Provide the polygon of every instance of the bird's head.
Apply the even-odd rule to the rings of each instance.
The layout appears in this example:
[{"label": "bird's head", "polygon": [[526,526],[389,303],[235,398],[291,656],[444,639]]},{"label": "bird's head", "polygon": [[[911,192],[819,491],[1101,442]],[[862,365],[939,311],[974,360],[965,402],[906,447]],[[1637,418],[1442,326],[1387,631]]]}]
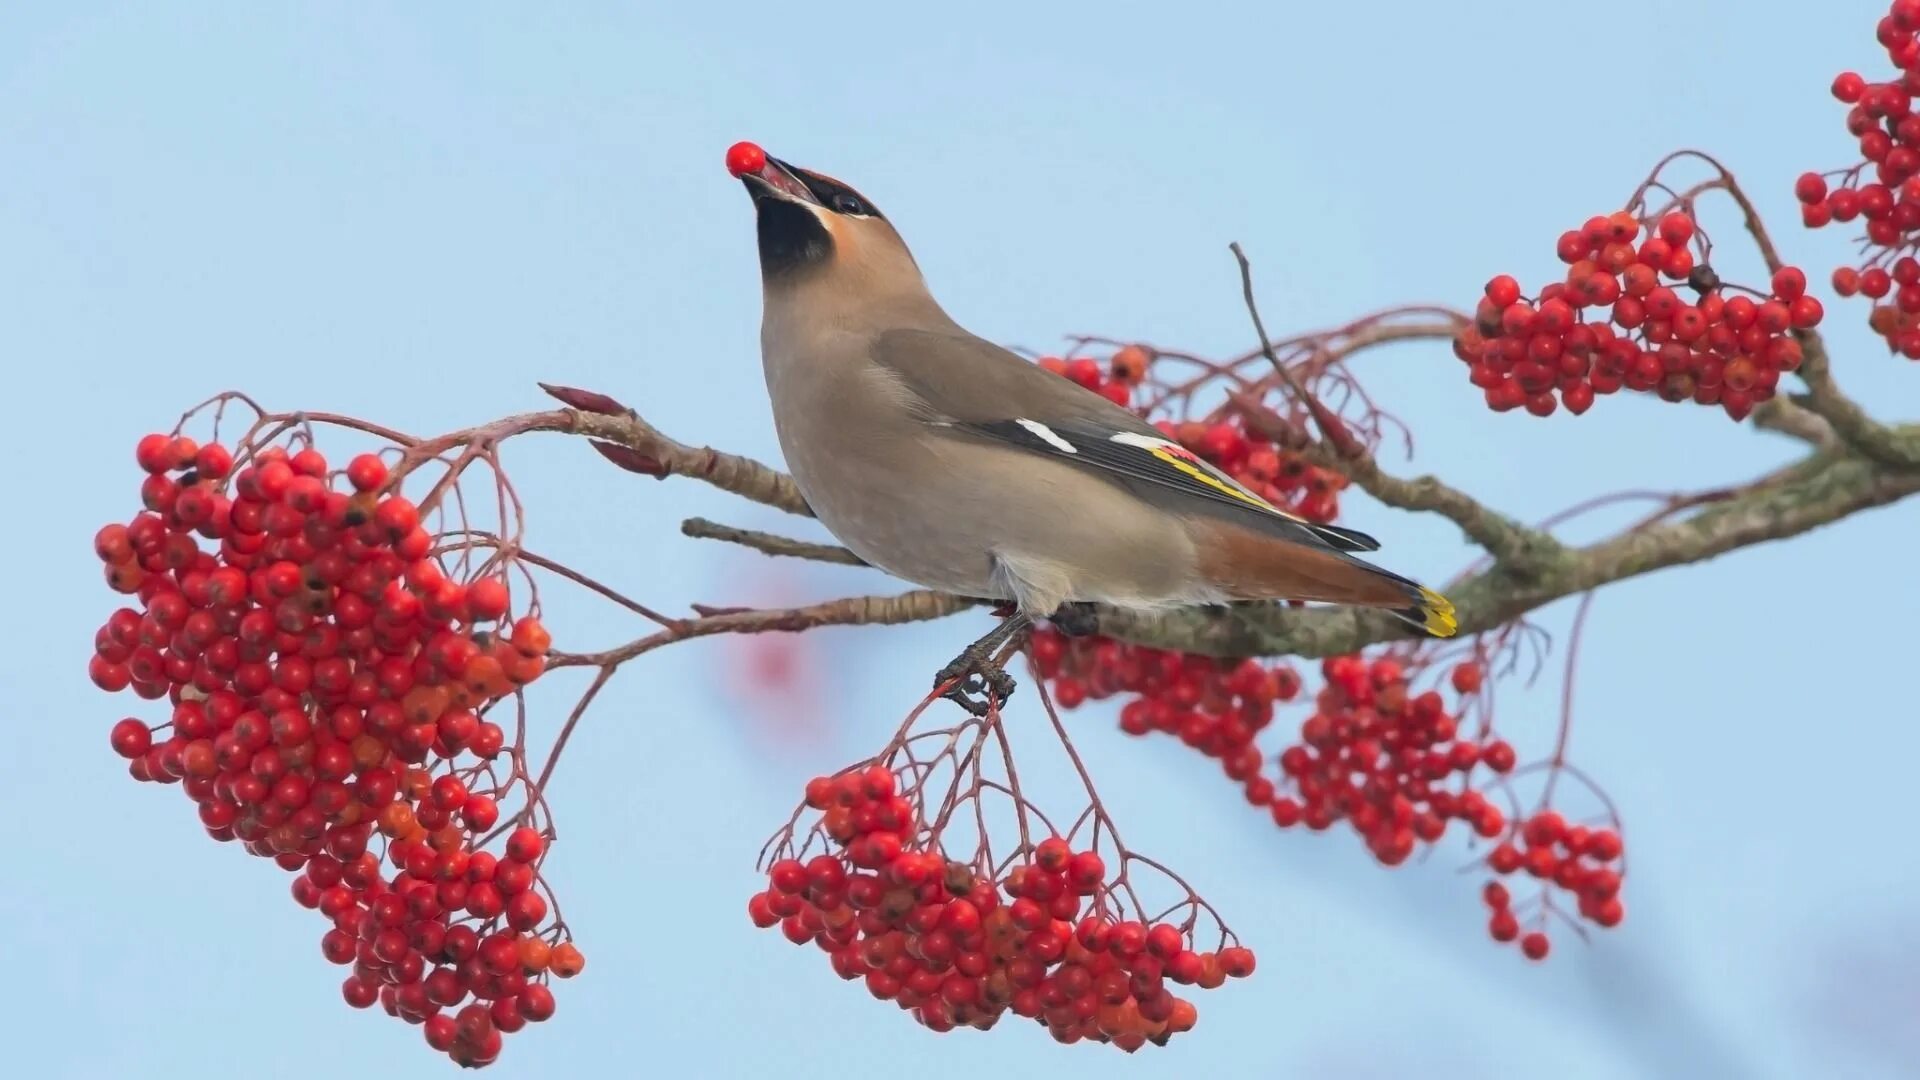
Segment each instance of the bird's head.
[{"label": "bird's head", "polygon": [[925,290],[917,264],[899,233],[869,200],[844,182],[773,158],[755,144],[743,141],[730,148],[725,159],[729,172],[743,183],[756,207],[759,250],[764,282],[769,289],[815,281],[882,292]]}]

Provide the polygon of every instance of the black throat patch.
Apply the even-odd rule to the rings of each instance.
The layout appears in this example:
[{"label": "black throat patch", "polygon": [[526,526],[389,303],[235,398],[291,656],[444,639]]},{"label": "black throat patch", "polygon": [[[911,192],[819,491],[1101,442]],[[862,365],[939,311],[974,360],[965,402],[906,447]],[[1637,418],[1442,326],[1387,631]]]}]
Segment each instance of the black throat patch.
[{"label": "black throat patch", "polygon": [[784,276],[824,262],[833,252],[833,241],[829,232],[812,211],[799,204],[780,198],[760,198],[756,208],[758,242],[763,278],[768,279]]}]

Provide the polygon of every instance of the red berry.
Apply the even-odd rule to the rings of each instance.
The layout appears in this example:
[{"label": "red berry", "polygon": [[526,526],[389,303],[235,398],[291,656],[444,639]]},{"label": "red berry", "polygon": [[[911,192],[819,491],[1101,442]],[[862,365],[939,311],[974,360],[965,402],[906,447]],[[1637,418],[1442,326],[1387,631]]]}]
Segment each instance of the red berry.
[{"label": "red berry", "polygon": [[1800,295],[1792,300],[1788,307],[1790,325],[1797,329],[1809,329],[1818,325],[1824,316],[1823,307],[1817,298],[1810,295]]},{"label": "red berry", "polygon": [[1219,951],[1218,959],[1222,972],[1231,978],[1244,978],[1250,976],[1255,969],[1256,963],[1252,950],[1239,946],[1230,946]]},{"label": "red berry", "polygon": [[1163,959],[1171,957],[1180,951],[1184,946],[1183,936],[1177,928],[1169,924],[1155,924],[1148,932],[1146,946],[1150,953]]},{"label": "red berry", "polygon": [[379,997],[379,991],[374,985],[355,976],[350,976],[342,983],[342,995],[350,1006],[357,1009],[365,1009],[371,1007]]},{"label": "red berry", "polygon": [[1602,862],[1606,862],[1618,858],[1622,851],[1622,845],[1618,834],[1609,829],[1596,829],[1587,835],[1582,846],[1582,852],[1588,857]]},{"label": "red berry", "polygon": [[730,174],[736,177],[759,173],[766,167],[767,155],[762,148],[752,142],[742,141],[734,144],[727,150],[725,158],[726,166]]},{"label": "red berry", "polygon": [[494,799],[481,795],[471,795],[460,811],[461,816],[469,828],[477,832],[488,830],[496,823],[498,816],[498,807]]},{"label": "red berry", "polygon": [[519,862],[531,864],[538,860],[544,849],[544,841],[537,831],[529,827],[522,826],[513,830],[508,836],[506,850],[508,857]]},{"label": "red berry", "polygon": [[548,913],[548,906],[544,897],[537,891],[529,889],[513,896],[507,903],[505,910],[507,923],[518,931],[529,931],[539,926]]},{"label": "red berry", "polygon": [[1495,910],[1489,920],[1488,929],[1490,937],[1495,941],[1504,943],[1513,941],[1519,934],[1518,920],[1508,909]]},{"label": "red berry", "polygon": [[1075,853],[1070,859],[1067,866],[1067,878],[1077,891],[1083,894],[1090,894],[1105,881],[1105,863],[1097,853],[1090,851]]},{"label": "red berry", "polygon": [[769,869],[769,880],[774,888],[783,893],[798,894],[804,891],[808,884],[808,877],[805,867],[796,859],[787,858],[776,861]]},{"label": "red berry", "polygon": [[1516,763],[1516,754],[1512,746],[1504,741],[1496,739],[1485,744],[1482,748],[1482,761],[1496,773],[1505,773],[1511,771]]},{"label": "red berry", "polygon": [[1519,870],[1524,858],[1511,843],[1503,843],[1498,845],[1489,853],[1487,861],[1491,869],[1500,874],[1509,874]]},{"label": "red berry", "polygon": [[233,463],[233,456],[228,449],[217,443],[210,443],[200,447],[194,459],[194,469],[201,477],[215,480],[225,478],[231,470]]},{"label": "red berry", "polygon": [[1689,243],[1696,229],[1693,220],[1684,213],[1674,212],[1664,215],[1659,224],[1659,236],[1675,249]]},{"label": "red berry", "polygon": [[368,453],[356,456],[349,463],[346,470],[346,475],[349,482],[356,491],[365,492],[375,491],[385,483],[388,475],[388,470],[381,458],[375,454]]},{"label": "red berry", "polygon": [[1502,274],[1490,279],[1485,288],[1485,294],[1496,308],[1504,309],[1517,302],[1521,295],[1520,287],[1516,279],[1509,275]]},{"label": "red berry", "polygon": [[117,722],[110,731],[110,742],[115,752],[124,758],[135,759],[144,756],[152,746],[151,732],[145,723],[137,719],[128,718]]},{"label": "red berry", "polygon": [[141,468],[152,474],[160,474],[168,471],[176,466],[173,454],[173,440],[167,435],[155,433],[142,437],[136,447],[136,459]]},{"label": "red berry", "polygon": [[496,575],[476,579],[468,585],[466,593],[466,605],[470,618],[476,621],[494,621],[506,616],[509,605],[509,592],[504,578]]},{"label": "red berry", "polygon": [[554,996],[549,988],[541,983],[529,984],[516,998],[516,1006],[521,1016],[531,1022],[541,1022],[551,1018],[555,1014],[556,1004]]}]

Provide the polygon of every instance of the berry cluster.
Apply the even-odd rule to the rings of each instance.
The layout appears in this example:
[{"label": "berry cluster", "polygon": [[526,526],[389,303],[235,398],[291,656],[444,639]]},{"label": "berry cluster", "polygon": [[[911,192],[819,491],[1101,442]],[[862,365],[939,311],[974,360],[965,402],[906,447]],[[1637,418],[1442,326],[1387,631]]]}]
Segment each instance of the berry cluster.
[{"label": "berry cluster", "polygon": [[1176,736],[1189,746],[1222,762],[1230,777],[1249,783],[1248,799],[1261,806],[1272,798],[1272,782],[1260,778],[1261,752],[1253,740],[1273,719],[1276,703],[1293,700],[1302,686],[1298,675],[1289,665],[1268,665],[1251,658],[1229,664],[1207,656],[1142,647],[1097,637],[1069,639],[1050,627],[1034,630],[1029,652],[1041,677],[1049,682],[1054,701],[1066,708],[1124,693],[1133,696],[1120,710],[1120,728],[1136,737],[1156,730]]},{"label": "berry cluster", "polygon": [[1831,283],[1841,296],[1862,295],[1876,302],[1869,325],[1888,342],[1890,350],[1920,361],[1920,267],[1909,254],[1920,247],[1920,113],[1914,109],[1914,96],[1920,93],[1920,0],[1895,0],[1877,25],[1877,37],[1898,73],[1884,82],[1869,82],[1857,72],[1842,72],[1830,87],[1835,98],[1849,107],[1846,120],[1849,133],[1856,138],[1862,160],[1843,170],[1803,173],[1794,184],[1804,224],[1811,228],[1863,220],[1868,252],[1862,265],[1836,268]]},{"label": "berry cluster", "polygon": [[1499,881],[1489,881],[1483,888],[1483,898],[1490,910],[1489,933],[1494,940],[1505,943],[1518,940],[1523,954],[1533,960],[1544,960],[1550,951],[1550,940],[1544,932],[1535,930],[1521,936],[1519,919],[1513,910],[1510,890]]},{"label": "berry cluster", "polygon": [[1006,1012],[1040,1021],[1059,1042],[1104,1041],[1131,1052],[1150,1042],[1160,1045],[1196,1024],[1197,1009],[1170,987],[1189,984],[1210,989],[1254,971],[1253,952],[1235,944],[1213,951],[1195,951],[1191,927],[1118,918],[1106,861],[1093,850],[1075,851],[1066,839],[1050,836],[999,867],[950,859],[891,769],[873,765],[810,781],[805,795],[833,849],[808,860],[780,857],[769,866],[768,888],[749,900],[749,916],[762,929],[777,926],[795,944],[817,943],[842,979],[862,979],[875,998],[892,1001],[931,1030],[991,1029]]},{"label": "berry cluster", "polygon": [[[1868,327],[1888,344],[1889,350],[1913,360],[1920,360],[1920,267],[1913,258],[1904,256],[1895,262],[1894,271],[1899,277],[1890,279],[1886,271],[1875,268],[1862,273],[1845,267],[1835,270],[1834,281],[1836,292],[1844,296],[1862,294],[1877,298],[1885,295],[1889,285],[1881,283],[1891,280],[1899,282],[1903,299],[1895,303],[1876,303],[1869,313]],[[1877,291],[1868,291],[1870,286],[1878,286]],[[1913,310],[1907,310],[1907,304],[1915,305]]]},{"label": "berry cluster", "polygon": [[[155,728],[133,717],[115,723],[109,738],[136,780],[181,785],[207,833],[294,872],[293,898],[331,921],[320,942],[326,959],[352,968],[342,987],[345,1000],[423,1025],[427,1043],[467,1066],[485,1065],[498,1057],[502,1036],[555,1013],[548,977],[575,975],[585,962],[553,912],[539,869],[547,841],[525,813],[501,826],[501,803],[525,776],[517,747],[485,714],[490,705],[541,676],[551,639],[536,616],[511,619],[509,590],[498,566],[463,582],[448,576],[421,517],[379,456],[361,454],[336,473],[316,449],[243,445],[237,454],[222,445],[157,434],[139,440],[142,513],[99,530],[94,542],[110,587],[139,603],[114,611],[97,633],[89,674],[98,687],[171,703],[171,719]],[[489,833],[505,831],[499,854],[485,848]]]},{"label": "berry cluster", "polygon": [[1152,354],[1140,345],[1126,345],[1115,351],[1103,368],[1100,362],[1090,357],[1063,358],[1056,356],[1042,356],[1037,361],[1038,366],[1097,392],[1123,407],[1132,407],[1134,389],[1144,380],[1152,361]]},{"label": "berry cluster", "polygon": [[[1624,907],[1619,897],[1623,877],[1617,863],[1624,851],[1619,834],[1611,828],[1595,828],[1569,823],[1554,810],[1539,810],[1491,850],[1485,863],[1497,874],[1510,875],[1522,872],[1574,895],[1579,915],[1604,928],[1616,927],[1624,918]],[[1488,931],[1497,942],[1514,941],[1519,925],[1508,904],[1508,893],[1496,882],[1489,882],[1487,898],[1495,910]],[[1523,951],[1536,960],[1546,955],[1546,935],[1537,931],[1520,940]],[[1496,895],[1504,902],[1492,903]]]},{"label": "berry cluster", "polygon": [[[1557,254],[1569,266],[1564,280],[1547,285],[1529,301],[1514,277],[1499,274],[1488,282],[1472,323],[1457,334],[1453,348],[1495,412],[1523,408],[1536,416],[1550,416],[1562,403],[1577,416],[1592,406],[1596,396],[1625,389],[1654,394],[1667,401],[1717,405],[1737,421],[1774,395],[1779,376],[1800,366],[1803,350],[1792,332],[1816,327],[1824,313],[1818,300],[1807,293],[1805,275],[1789,266],[1774,273],[1769,296],[1729,287],[1694,252],[1701,239],[1692,216],[1675,210],[1653,223],[1622,211],[1594,218],[1560,236]],[[1669,281],[1693,293],[1691,302]]]},{"label": "berry cluster", "polygon": [[[1316,831],[1347,821],[1381,863],[1396,866],[1411,856],[1416,843],[1437,843],[1456,819],[1485,839],[1500,836],[1507,828],[1506,816],[1482,794],[1465,783],[1481,765],[1497,777],[1510,773],[1517,762],[1514,747],[1502,740],[1465,738],[1438,691],[1412,692],[1400,663],[1387,657],[1368,662],[1357,656],[1336,656],[1322,663],[1325,684],[1315,700],[1316,711],[1300,725],[1300,742],[1283,749],[1278,760],[1287,787],[1295,793],[1272,800],[1271,815],[1281,828],[1302,824]],[[1479,667],[1469,664],[1455,669],[1454,682],[1478,689]],[[1458,793],[1445,786],[1457,774],[1464,781]]]},{"label": "berry cluster", "polygon": [[[1220,762],[1250,804],[1266,808],[1277,825],[1323,831],[1345,820],[1384,866],[1400,865],[1421,845],[1438,844],[1457,820],[1479,839],[1497,841],[1483,861],[1495,874],[1525,873],[1576,897],[1578,914],[1605,928],[1621,922],[1620,873],[1610,865],[1621,853],[1616,831],[1566,825],[1549,809],[1517,825],[1488,795],[1504,788],[1518,764],[1514,746],[1484,730],[1470,737],[1437,690],[1414,693],[1406,666],[1392,658],[1331,657],[1322,663],[1323,686],[1313,699],[1314,711],[1301,723],[1299,741],[1278,752],[1276,775],[1256,739],[1274,720],[1276,706],[1298,698],[1303,680],[1291,666],[1250,659],[1231,661],[1140,647],[1095,636],[1072,639],[1044,626],[1033,633],[1030,657],[1062,707],[1125,694],[1118,725],[1130,735],[1165,732]],[[1451,667],[1447,680],[1463,701],[1482,692],[1483,666],[1469,661]],[[1495,941],[1514,941],[1519,924],[1497,919],[1491,927]],[[1545,956],[1545,931],[1528,936]],[[1542,893],[1540,915],[1553,910]]]}]

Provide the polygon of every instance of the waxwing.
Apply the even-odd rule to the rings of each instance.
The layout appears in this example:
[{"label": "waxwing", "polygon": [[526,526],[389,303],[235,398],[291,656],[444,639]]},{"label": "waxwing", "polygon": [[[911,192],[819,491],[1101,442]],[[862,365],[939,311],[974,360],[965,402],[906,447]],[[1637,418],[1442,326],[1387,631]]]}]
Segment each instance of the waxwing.
[{"label": "waxwing", "polygon": [[743,182],[755,205],[764,297],[761,351],[777,436],[794,480],[820,522],[846,547],[872,565],[920,586],[1013,605],[1012,614],[942,671],[935,685],[956,682],[954,697],[978,712],[988,691],[1002,701],[1013,687],[994,655],[1039,618],[1084,627],[1093,604],[1142,611],[1253,601],[1301,600],[1384,609],[1430,636],[1449,637],[1458,629],[1453,606],[1435,591],[1354,557],[1380,545],[1364,534],[1303,519],[1265,500],[1112,401],[965,330],[937,304],[901,235],[871,201],[843,182],[768,156],[749,142],[729,150],[728,169]]}]

